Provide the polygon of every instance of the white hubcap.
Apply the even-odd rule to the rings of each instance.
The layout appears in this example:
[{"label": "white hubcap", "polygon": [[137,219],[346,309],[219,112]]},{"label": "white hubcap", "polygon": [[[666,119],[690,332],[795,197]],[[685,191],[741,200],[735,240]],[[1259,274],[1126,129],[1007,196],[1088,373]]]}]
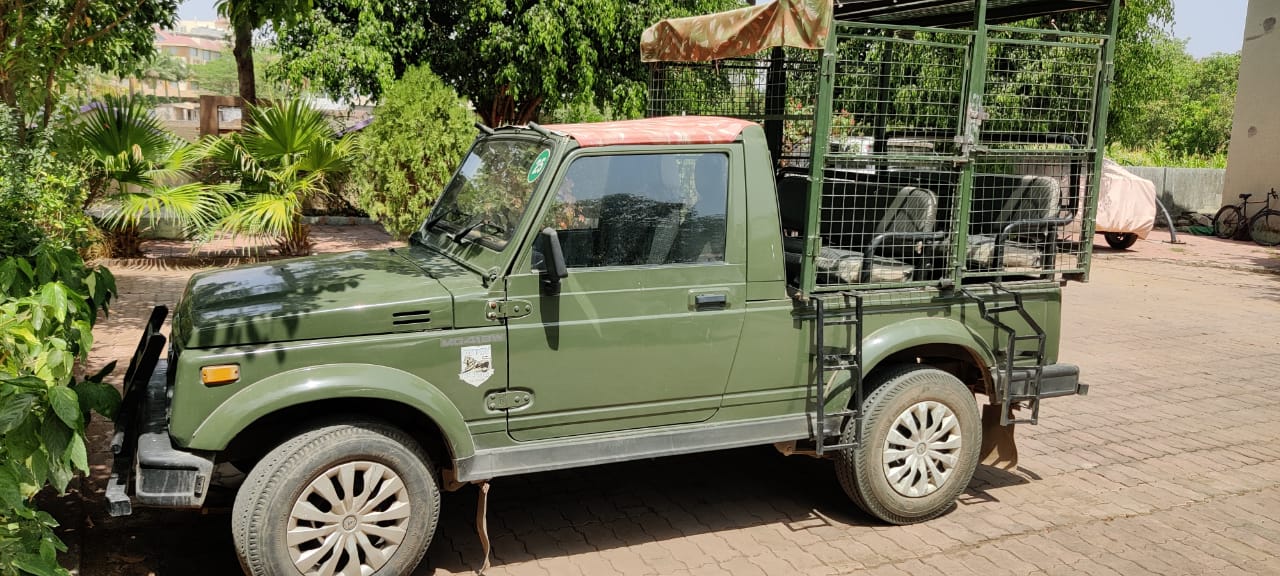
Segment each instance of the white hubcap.
[{"label": "white hubcap", "polygon": [[931,494],[943,485],[951,475],[957,463],[962,441],[959,425],[955,414],[945,405],[931,400],[914,404],[896,418],[884,444],[883,469],[886,478],[895,491],[907,497],[922,497]]},{"label": "white hubcap", "polygon": [[407,489],[397,474],[382,464],[364,461],[338,464],[315,478],[303,491],[294,504],[288,521],[286,539],[290,554],[296,568],[305,576],[367,576],[382,568],[394,554],[405,537],[411,510]]}]

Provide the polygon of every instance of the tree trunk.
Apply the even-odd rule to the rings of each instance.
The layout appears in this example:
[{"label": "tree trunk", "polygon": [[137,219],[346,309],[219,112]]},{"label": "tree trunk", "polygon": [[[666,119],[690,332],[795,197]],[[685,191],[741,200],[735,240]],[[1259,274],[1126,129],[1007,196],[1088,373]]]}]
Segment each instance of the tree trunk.
[{"label": "tree trunk", "polygon": [[[239,95],[246,104],[251,105],[256,104],[256,93],[255,76],[252,47],[252,40],[253,30],[247,22],[234,22],[234,40],[233,53],[236,63],[238,79]],[[248,117],[245,113],[241,118]]]}]

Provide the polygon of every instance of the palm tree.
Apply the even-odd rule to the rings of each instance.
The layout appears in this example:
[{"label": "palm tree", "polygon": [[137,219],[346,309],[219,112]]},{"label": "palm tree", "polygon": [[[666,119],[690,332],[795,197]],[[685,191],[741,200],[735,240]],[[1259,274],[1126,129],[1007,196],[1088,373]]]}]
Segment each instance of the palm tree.
[{"label": "palm tree", "polygon": [[282,255],[303,255],[310,251],[309,230],[302,222],[302,206],[311,197],[328,194],[332,178],[350,169],[350,160],[355,148],[355,139],[350,135],[335,139],[332,129],[324,115],[297,100],[291,100],[277,106],[267,107],[248,106],[244,131],[218,140],[211,145],[208,153],[227,170],[239,173],[239,191],[229,210],[215,227],[216,231],[234,236],[247,235],[273,237]]},{"label": "palm tree", "polygon": [[107,233],[114,256],[140,256],[140,230],[145,223],[153,222],[163,214],[174,219],[189,234],[198,234],[216,222],[227,210],[226,187],[209,186],[200,182],[186,183],[205,154],[205,146],[188,144],[169,133],[151,113],[147,104],[141,98],[106,95],[79,123],[74,132],[76,141],[90,162],[90,193],[85,205],[104,204],[107,212],[100,222]]}]

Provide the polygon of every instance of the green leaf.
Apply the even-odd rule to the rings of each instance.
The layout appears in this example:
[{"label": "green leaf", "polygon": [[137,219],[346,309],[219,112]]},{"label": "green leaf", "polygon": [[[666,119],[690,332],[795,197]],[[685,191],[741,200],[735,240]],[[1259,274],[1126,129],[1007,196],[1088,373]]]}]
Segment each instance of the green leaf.
[{"label": "green leaf", "polygon": [[37,399],[34,395],[25,393],[9,397],[0,402],[0,434],[7,433],[21,424],[26,419]]},{"label": "green leaf", "polygon": [[59,493],[65,492],[66,487],[74,475],[69,466],[61,460],[55,461],[52,453],[48,460],[48,473],[50,485]]},{"label": "green leaf", "polygon": [[49,457],[47,453],[38,450],[31,453],[30,458],[30,471],[32,475],[34,483],[38,486],[44,486],[49,479],[48,460]]},{"label": "green leaf", "polygon": [[79,398],[82,412],[94,411],[109,419],[114,417],[121,400],[119,392],[109,384],[89,380],[78,383],[74,388]]},{"label": "green leaf", "polygon": [[40,436],[44,444],[44,448],[48,454],[52,472],[53,464],[62,462],[72,435],[72,430],[58,418],[46,417],[41,424]]},{"label": "green leaf", "polygon": [[82,413],[76,392],[68,387],[64,386],[56,386],[49,390],[49,399],[55,413],[71,430],[78,430],[83,426]]},{"label": "green leaf", "polygon": [[68,447],[68,460],[75,470],[83,472],[88,472],[87,450],[85,440],[83,436],[77,433],[72,439]]},{"label": "green leaf", "polygon": [[9,507],[16,508],[25,506],[25,500],[22,496],[19,481],[12,471],[6,467],[0,467],[0,502],[6,503]]},{"label": "green leaf", "polygon": [[62,576],[68,574],[55,561],[43,558],[39,555],[25,552],[19,554],[14,561],[14,566],[23,571],[36,576]]},{"label": "green leaf", "polygon": [[[16,461],[21,461],[26,459],[32,454],[39,450],[41,443],[39,432],[39,418],[30,417],[25,419],[22,423],[5,435],[8,447],[8,456]],[[37,479],[37,483],[42,484],[42,480]]]},{"label": "green leaf", "polygon": [[45,381],[35,376],[24,376],[18,378],[2,380],[4,383],[23,388],[37,390],[43,390],[48,387]]}]

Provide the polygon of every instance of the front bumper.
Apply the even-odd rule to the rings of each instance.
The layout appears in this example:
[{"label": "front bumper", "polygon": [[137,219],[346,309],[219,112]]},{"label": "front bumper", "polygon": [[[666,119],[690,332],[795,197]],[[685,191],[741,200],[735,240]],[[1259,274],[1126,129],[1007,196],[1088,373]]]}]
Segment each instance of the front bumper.
[{"label": "front bumper", "polygon": [[112,441],[112,450],[115,454],[112,473],[106,491],[108,513],[112,516],[131,515],[133,503],[143,506],[174,508],[200,508],[206,498],[214,463],[211,457],[174,448],[168,430],[169,389],[167,385],[168,362],[162,359],[157,361],[151,375],[135,374],[131,379],[137,389],[133,391],[127,382],[125,398],[118,412],[115,434]]}]

